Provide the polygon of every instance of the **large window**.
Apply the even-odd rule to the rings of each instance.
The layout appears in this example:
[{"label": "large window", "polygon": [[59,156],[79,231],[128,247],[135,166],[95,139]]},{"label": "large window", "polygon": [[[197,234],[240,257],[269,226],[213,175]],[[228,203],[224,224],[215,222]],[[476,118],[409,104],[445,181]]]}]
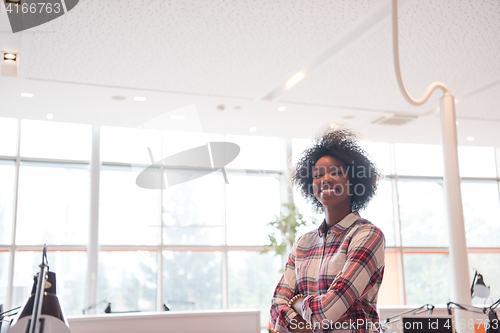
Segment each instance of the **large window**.
[{"label": "large window", "polygon": [[[102,127],[100,131],[101,157],[99,191],[99,241],[100,245],[97,294],[98,312],[102,312],[108,303],[112,303],[112,311],[146,311],[163,310],[163,303],[172,311],[202,310],[249,307],[263,309],[262,326],[266,325],[270,299],[274,288],[279,278],[280,258],[258,252],[267,243],[269,230],[265,225],[279,213],[283,183],[281,140],[277,138],[234,136],[214,134]],[[241,148],[239,156],[222,170],[206,172],[207,165],[180,164],[173,166],[168,163],[174,156],[188,156],[193,149],[222,141],[237,143]],[[151,167],[151,188],[142,188],[135,182],[146,167]],[[241,282],[252,279],[252,293]],[[173,185],[179,179],[186,181]],[[254,270],[254,279],[249,275]]]},{"label": "large window", "polygon": [[255,308],[261,310],[261,323],[265,327],[269,319],[270,299],[280,278],[280,272],[276,268],[281,266],[281,261],[279,257],[275,256],[271,253],[262,254],[256,251],[230,251],[228,254],[228,259],[229,275],[228,279],[229,291],[229,308]]},{"label": "large window", "polygon": [[[163,238],[164,244],[173,245],[223,245],[225,242],[225,185],[223,176],[220,171],[171,187],[163,193]],[[187,177],[189,171],[185,170],[176,170],[176,172],[182,174]],[[234,183],[234,178],[232,174],[227,177],[232,187]]]},{"label": "large window", "polygon": [[97,295],[98,303],[105,302],[111,303],[111,311],[155,311],[156,307],[157,265],[157,256],[155,251],[101,251],[99,254],[99,269]]},{"label": "large window", "polygon": [[445,305],[449,298],[449,268],[448,255],[445,253],[420,253],[406,252],[404,255],[404,267],[406,294],[407,303],[413,305],[422,305],[428,303],[438,305]]},{"label": "large window", "polygon": [[467,241],[468,246],[479,247],[500,247],[500,231],[499,224],[500,210],[499,189],[497,181],[472,181],[468,180],[462,182],[462,193]]},{"label": "large window", "polygon": [[90,184],[90,177],[88,165],[61,164],[41,162],[22,162],[19,171],[19,180],[16,243],[20,245],[51,244],[62,244],[67,245],[86,244],[88,235],[89,222]]},{"label": "large window", "polygon": [[134,170],[130,167],[116,166],[105,166],[101,168],[100,181],[99,237],[100,244],[127,245],[157,245],[160,241],[160,231],[161,195],[160,190],[152,190],[141,188],[136,185],[136,178],[141,170]]},{"label": "large window", "polygon": [[[59,298],[67,315],[81,314],[85,306],[97,304],[96,312],[101,314],[110,302],[112,311],[161,311],[164,303],[173,311],[248,307],[267,308],[273,289],[279,278],[280,259],[269,254],[260,254],[269,232],[266,225],[279,211],[281,202],[283,161],[282,140],[275,138],[252,137],[108,127],[103,127],[92,135],[92,126],[44,121],[0,119],[2,144],[0,148],[0,175],[2,184],[0,194],[0,303],[11,307],[21,305],[29,295],[41,256],[42,244],[49,244],[49,268],[57,274]],[[163,166],[162,160],[214,141],[226,141],[238,144],[241,148],[240,156],[225,168],[228,184],[222,170],[217,170],[197,178],[200,168]],[[160,175],[152,189],[137,186],[138,175],[150,166]],[[258,292],[249,294],[240,279],[255,270],[255,278],[252,283]],[[97,237],[98,260],[92,263],[87,255],[92,237]],[[91,303],[86,298],[90,283],[94,283],[96,292]],[[87,268],[97,265],[97,274],[87,281]],[[169,184],[170,176],[190,180],[176,185]],[[91,161],[92,147],[100,146],[97,160]],[[98,214],[91,215],[91,206],[97,207]],[[98,188],[91,192],[91,184]],[[268,318],[264,314],[263,327]],[[8,270],[13,260],[13,271]],[[99,178],[95,180],[97,167]]]},{"label": "large window", "polygon": [[14,213],[16,173],[15,161],[0,160],[0,182],[3,186],[0,186],[0,230],[3,230],[0,234],[0,244],[11,244],[12,228]]},{"label": "large window", "polygon": [[57,273],[57,291],[66,314],[80,314],[85,304],[86,276],[87,264],[86,245],[88,241],[90,196],[90,179],[89,164],[91,145],[91,126],[86,125],[57,123],[43,121],[0,119],[2,141],[0,148],[3,156],[0,160],[0,176],[2,183],[0,194],[0,281],[0,303],[4,304],[4,308],[22,305],[30,294],[33,283],[33,275],[37,270],[42,258],[41,250],[44,243],[50,244],[48,256],[50,269]]},{"label": "large window", "polygon": [[8,251],[4,250],[0,252],[0,304],[6,304],[7,300],[8,285],[9,265],[9,255]]},{"label": "large window", "polygon": [[398,184],[399,203],[400,211],[401,230],[402,246],[437,246],[448,246],[447,224],[444,215],[443,191],[440,182],[425,180],[415,180],[399,179]]},{"label": "large window", "polygon": [[[284,139],[276,138],[106,127],[92,129],[89,125],[0,118],[0,303],[6,308],[21,305],[29,295],[41,256],[42,244],[49,244],[49,268],[57,274],[58,293],[66,315],[79,315],[86,306],[97,304],[96,313],[102,313],[109,302],[113,311],[161,311],[164,303],[173,311],[243,308],[260,308],[262,325],[266,326],[271,298],[284,261],[270,252],[261,254],[271,230],[265,225],[280,213],[281,204],[287,201],[287,156],[294,164],[312,141],[307,139],[293,139],[290,152]],[[379,305],[420,305],[424,303],[444,304],[449,298],[448,240],[443,197],[443,167],[440,146],[362,142],[384,175],[375,198],[360,214],[381,228],[386,238],[386,270],[379,296]],[[500,202],[495,147],[459,147],[463,202],[471,277],[477,269],[491,287],[493,299],[500,297],[500,271],[498,267],[500,248]],[[215,141],[233,142],[241,147],[240,155],[223,170],[207,171],[205,166],[171,166],[161,161]],[[315,228],[324,217],[294,191],[293,199],[310,224],[300,230],[299,235]],[[137,177],[149,166],[154,176],[151,189],[138,186]],[[176,185],[169,184],[170,177],[189,180]],[[88,267],[97,267],[96,273],[87,279]],[[95,290],[95,295],[88,295],[87,290]],[[92,154],[100,159],[91,161]]]},{"label": "large window", "polygon": [[[85,283],[85,277],[87,257],[85,251],[49,251],[48,256],[49,270],[56,273],[57,293],[64,311],[68,315],[76,315],[80,314],[85,305],[84,297],[86,288]],[[31,292],[33,285],[33,277],[34,273],[39,271],[39,266],[42,259],[42,251],[20,251],[16,253],[15,260],[13,290],[13,306],[20,306],[24,304]]]},{"label": "large window", "polygon": [[163,297],[162,302],[166,304],[173,310],[199,310],[220,309],[223,307],[222,286],[222,259],[223,253],[220,251],[210,251],[163,251]]}]

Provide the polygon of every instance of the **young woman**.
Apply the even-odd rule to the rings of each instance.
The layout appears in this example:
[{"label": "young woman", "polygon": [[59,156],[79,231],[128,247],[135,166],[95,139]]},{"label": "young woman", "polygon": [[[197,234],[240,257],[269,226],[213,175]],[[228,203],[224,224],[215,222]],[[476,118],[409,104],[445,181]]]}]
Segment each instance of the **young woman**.
[{"label": "young woman", "polygon": [[272,301],[271,314],[271,322],[276,332],[374,332],[381,330],[376,306],[378,291],[381,284],[384,270],[385,244],[384,236],[379,228],[359,216],[358,210],[366,207],[376,190],[380,173],[356,141],[355,135],[348,130],[335,130],[326,133],[304,152],[294,170],[292,181],[304,197],[314,205],[317,210],[325,213],[325,218],[319,228],[300,237],[292,247],[284,273],[276,288]]}]

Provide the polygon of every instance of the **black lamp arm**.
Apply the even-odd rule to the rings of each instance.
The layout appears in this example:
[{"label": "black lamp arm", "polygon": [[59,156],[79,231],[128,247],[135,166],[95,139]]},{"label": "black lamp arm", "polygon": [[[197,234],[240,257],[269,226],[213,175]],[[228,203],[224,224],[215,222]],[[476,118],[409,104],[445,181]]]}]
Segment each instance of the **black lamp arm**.
[{"label": "black lamp arm", "polygon": [[500,299],[498,300],[487,308],[491,309],[489,310],[493,310],[500,305]]},{"label": "black lamp arm", "polygon": [[105,300],[102,301],[97,303],[84,309],[82,309],[83,314],[85,314],[85,311],[89,310],[96,307],[101,304],[106,303],[111,303]]},{"label": "black lamp arm", "polygon": [[14,308],[4,312],[0,313],[0,317],[2,317],[6,314],[20,309],[22,307],[20,306],[15,308]]},{"label": "black lamp arm", "polygon": [[[418,314],[425,311],[432,311],[434,308],[435,307],[431,304],[425,304],[420,307],[403,312],[393,316],[389,317],[385,319],[385,323],[392,323],[392,319],[399,317],[405,314],[411,313],[414,315]],[[396,319],[394,322],[397,321]]]},{"label": "black lamp arm", "polygon": [[[447,308],[449,312],[453,306],[461,310],[478,313],[484,313],[482,310],[484,309],[475,306],[457,303],[455,302],[450,301],[448,302],[447,303]],[[478,310],[473,310],[476,309]]]},{"label": "black lamp arm", "polygon": [[476,281],[477,275],[478,277],[478,273],[476,270],[475,273],[472,283],[470,293],[471,293],[471,297],[473,297],[474,290],[474,286]]}]

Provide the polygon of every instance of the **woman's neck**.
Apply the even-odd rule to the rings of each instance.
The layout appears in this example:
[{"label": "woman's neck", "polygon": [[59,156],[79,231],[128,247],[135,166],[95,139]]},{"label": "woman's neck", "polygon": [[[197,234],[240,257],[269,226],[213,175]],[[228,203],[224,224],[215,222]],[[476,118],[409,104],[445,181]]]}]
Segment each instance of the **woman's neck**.
[{"label": "woman's neck", "polygon": [[349,205],[342,205],[341,207],[337,206],[329,206],[323,207],[325,212],[325,218],[328,228],[330,228],[334,225],[338,223],[349,214],[351,213],[351,211],[350,202]]}]

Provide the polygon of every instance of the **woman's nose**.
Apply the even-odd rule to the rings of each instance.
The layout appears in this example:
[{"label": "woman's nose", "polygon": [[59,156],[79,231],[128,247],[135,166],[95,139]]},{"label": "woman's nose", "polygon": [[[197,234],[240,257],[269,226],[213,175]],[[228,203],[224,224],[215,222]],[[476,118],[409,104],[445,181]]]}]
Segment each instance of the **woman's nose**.
[{"label": "woman's nose", "polygon": [[329,183],[333,182],[333,177],[328,173],[326,173],[323,178],[322,181],[324,183],[328,182]]}]

